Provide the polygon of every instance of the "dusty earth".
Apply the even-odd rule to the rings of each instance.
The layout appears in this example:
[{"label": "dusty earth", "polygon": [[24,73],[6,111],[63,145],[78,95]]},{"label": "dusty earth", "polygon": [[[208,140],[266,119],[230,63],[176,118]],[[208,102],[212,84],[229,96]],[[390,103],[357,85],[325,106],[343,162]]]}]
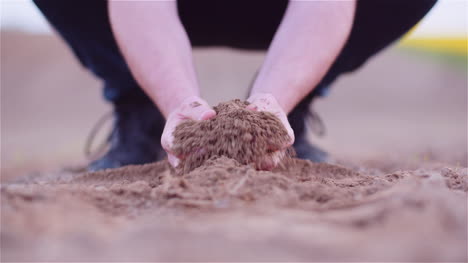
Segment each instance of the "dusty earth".
[{"label": "dusty earth", "polygon": [[442,167],[421,168],[417,170],[386,173],[371,169],[348,169],[340,166],[297,160],[288,169],[271,172],[255,170],[252,166],[241,165],[232,159],[223,157],[208,160],[200,167],[185,175],[175,175],[165,161],[141,166],[133,166],[93,173],[75,174],[65,172],[24,177],[1,187],[2,230],[2,260],[25,261],[148,261],[324,261],[438,261],[467,261],[466,246],[467,220],[466,195],[468,188],[467,169]]},{"label": "dusty earth", "polygon": [[[81,70],[63,45],[54,37],[2,32],[2,104],[1,231],[1,261],[315,261],[422,262],[467,261],[467,196],[468,186],[467,155],[467,81],[466,70],[453,69],[449,64],[394,49],[378,57],[357,74],[339,80],[328,100],[319,101],[317,105],[328,131],[326,139],[312,138],[336,157],[336,164],[317,164],[296,159],[287,167],[270,172],[258,170],[225,157],[211,159],[192,171],[182,175],[177,174],[164,162],[92,173],[56,168],[75,163],[80,158],[85,135],[96,120],[96,115],[107,110],[98,97],[99,83]],[[214,49],[194,52],[202,84],[209,87],[203,92],[211,103],[242,96],[224,92],[247,84],[263,58],[261,54]]]}]

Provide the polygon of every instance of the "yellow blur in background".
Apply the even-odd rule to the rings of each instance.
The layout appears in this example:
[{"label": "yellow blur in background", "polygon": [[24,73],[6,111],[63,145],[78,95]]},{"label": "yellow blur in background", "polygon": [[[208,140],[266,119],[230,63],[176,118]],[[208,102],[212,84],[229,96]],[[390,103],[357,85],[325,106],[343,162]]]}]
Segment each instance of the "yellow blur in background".
[{"label": "yellow blur in background", "polygon": [[467,38],[460,36],[458,37],[425,37],[413,38],[409,37],[402,40],[400,44],[401,46],[406,47],[420,49],[425,51],[441,53],[460,56],[467,56]]},{"label": "yellow blur in background", "polygon": [[399,43],[400,47],[442,54],[466,57],[468,52],[467,31],[467,16],[468,12],[467,8],[468,2],[464,0],[440,0],[426,17],[405,36]]}]

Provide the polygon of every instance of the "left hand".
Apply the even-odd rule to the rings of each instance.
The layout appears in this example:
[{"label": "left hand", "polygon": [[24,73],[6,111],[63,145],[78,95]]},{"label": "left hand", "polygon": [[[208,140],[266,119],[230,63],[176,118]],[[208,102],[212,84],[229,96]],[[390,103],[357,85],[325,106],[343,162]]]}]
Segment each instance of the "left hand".
[{"label": "left hand", "polygon": [[289,136],[290,140],[274,153],[271,155],[274,157],[272,161],[268,166],[274,166],[272,167],[265,167],[266,169],[270,169],[278,165],[284,155],[284,153],[288,147],[289,147],[293,144],[295,139],[294,132],[289,123],[286,112],[283,110],[274,96],[268,93],[257,93],[252,95],[246,100],[251,103],[246,108],[255,111],[261,111],[270,112],[280,120],[287,132]]},{"label": "left hand", "polygon": [[193,96],[187,98],[174,110],[170,113],[167,119],[163,132],[161,139],[161,144],[163,148],[167,153],[169,162],[174,168],[177,167],[181,159],[185,158],[185,156],[176,156],[173,150],[174,144],[174,136],[173,134],[177,126],[184,121],[189,120],[193,120],[197,121],[206,120],[213,118],[217,113],[208,105],[208,103],[201,98],[197,96]]}]

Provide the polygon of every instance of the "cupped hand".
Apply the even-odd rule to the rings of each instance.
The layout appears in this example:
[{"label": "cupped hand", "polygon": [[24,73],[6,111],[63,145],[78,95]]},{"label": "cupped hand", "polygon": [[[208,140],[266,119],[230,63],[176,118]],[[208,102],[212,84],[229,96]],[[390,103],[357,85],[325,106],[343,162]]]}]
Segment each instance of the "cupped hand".
[{"label": "cupped hand", "polygon": [[295,139],[294,132],[288,120],[286,112],[282,108],[274,96],[268,93],[257,93],[250,96],[247,100],[250,104],[246,108],[255,111],[261,111],[270,112],[280,120],[287,132],[290,140],[285,143],[280,149],[276,149],[261,165],[262,169],[269,170],[277,166],[281,160],[284,156],[287,148],[293,144]]},{"label": "cupped hand", "polygon": [[199,97],[194,96],[186,99],[174,110],[168,115],[167,119],[162,135],[161,139],[161,143],[163,148],[166,152],[168,156],[168,161],[173,167],[177,167],[180,161],[181,156],[176,156],[172,150],[174,138],[173,133],[176,127],[182,122],[186,120],[196,120],[194,121],[207,120],[212,118],[217,114],[208,104],[208,103]]}]

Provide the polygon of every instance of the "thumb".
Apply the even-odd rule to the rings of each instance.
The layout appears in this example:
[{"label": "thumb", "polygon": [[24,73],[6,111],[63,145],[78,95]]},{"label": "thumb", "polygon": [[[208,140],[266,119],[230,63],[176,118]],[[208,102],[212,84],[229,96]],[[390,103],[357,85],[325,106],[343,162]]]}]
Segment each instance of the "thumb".
[{"label": "thumb", "polygon": [[208,110],[202,113],[200,117],[200,120],[208,120],[214,117],[215,115],[216,117],[216,112],[212,109],[208,109]]},{"label": "thumb", "polygon": [[180,161],[177,157],[172,154],[168,153],[168,160],[172,167],[173,166],[175,168],[179,165]]},{"label": "thumb", "polygon": [[183,110],[186,111],[182,114],[190,119],[195,120],[207,120],[213,118],[216,114],[216,112],[205,102],[200,102],[196,104],[194,105],[196,106],[187,107]]},{"label": "thumb", "polygon": [[253,111],[258,111],[258,106],[252,103],[250,104],[246,107],[246,108]]}]

